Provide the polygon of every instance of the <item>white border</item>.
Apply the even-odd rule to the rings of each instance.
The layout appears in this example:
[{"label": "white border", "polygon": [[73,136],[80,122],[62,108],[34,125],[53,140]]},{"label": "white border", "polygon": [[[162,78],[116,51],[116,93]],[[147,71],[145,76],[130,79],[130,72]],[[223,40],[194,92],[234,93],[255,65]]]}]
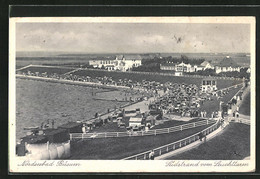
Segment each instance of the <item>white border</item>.
[{"label": "white border", "polygon": [[[255,17],[26,17],[22,18],[10,18],[9,21],[9,154],[8,152],[9,160],[9,171],[14,173],[19,172],[23,173],[40,172],[253,172],[255,169],[255,104],[255,92],[256,88],[255,83],[255,38],[256,32]],[[16,110],[15,93],[16,86],[15,79],[15,51],[16,53],[15,44],[15,26],[17,22],[21,22],[25,23],[30,22],[70,22],[100,23],[220,23],[239,24],[243,23],[251,25],[251,34],[250,38],[251,42],[251,115],[251,139],[250,144],[251,152],[250,160],[238,160],[237,162],[248,163],[248,166],[242,167],[231,166],[225,167],[210,167],[205,166],[195,167],[166,167],[167,161],[130,161],[108,160],[66,160],[71,164],[79,163],[80,166],[61,167],[55,166],[58,161],[47,160],[48,164],[53,162],[54,166],[34,167],[29,167],[17,166],[22,163],[15,155],[15,144],[16,146],[15,131],[16,126],[15,119]],[[198,162],[212,163],[213,164],[219,161],[210,160],[204,161],[202,160]],[[186,160],[186,163],[196,163],[199,161]],[[222,162],[227,163],[230,161],[221,161]]]}]

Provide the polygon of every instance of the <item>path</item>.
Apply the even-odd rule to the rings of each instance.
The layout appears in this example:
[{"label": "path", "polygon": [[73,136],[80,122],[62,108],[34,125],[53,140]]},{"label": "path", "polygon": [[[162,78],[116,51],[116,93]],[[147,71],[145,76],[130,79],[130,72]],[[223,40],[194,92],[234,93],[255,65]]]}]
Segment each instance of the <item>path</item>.
[{"label": "path", "polygon": [[[246,94],[250,91],[250,87],[247,87],[244,91],[242,95],[242,100],[239,100],[237,103],[237,105],[232,106],[232,113],[228,115],[228,116],[225,120],[223,125],[213,132],[207,136],[207,141],[211,140],[211,139],[220,134],[225,130],[227,125],[229,125],[229,120],[230,122],[232,118],[234,119],[232,115],[233,115],[233,111],[235,111],[237,106],[240,106],[242,103]],[[186,146],[173,151],[159,156],[154,158],[156,159],[154,160],[159,160],[166,159],[170,157],[186,151],[194,148],[204,143],[203,141],[198,140]],[[240,114],[238,119],[238,120],[234,121],[235,122],[239,121],[239,119],[246,120],[250,120],[250,116],[242,115]],[[236,96],[238,93],[235,95]]]},{"label": "path", "polygon": [[[196,141],[190,144],[185,146],[185,147],[180,148],[171,152],[166,153],[162,155],[155,157],[155,160],[163,160],[169,158],[173,156],[181,153],[192,149],[199,146],[200,145],[204,143],[204,140],[201,141],[199,140]],[[222,126],[224,127],[219,127],[218,129],[207,135],[207,141],[211,140],[212,139],[216,136],[221,134],[225,130],[227,125],[229,124],[227,123],[226,123]]]}]

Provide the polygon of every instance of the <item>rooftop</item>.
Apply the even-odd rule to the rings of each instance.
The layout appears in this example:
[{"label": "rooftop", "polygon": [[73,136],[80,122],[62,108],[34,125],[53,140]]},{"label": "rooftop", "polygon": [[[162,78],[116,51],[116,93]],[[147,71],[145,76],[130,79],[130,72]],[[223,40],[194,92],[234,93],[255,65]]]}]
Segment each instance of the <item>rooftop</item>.
[{"label": "rooftop", "polygon": [[131,117],[129,121],[130,122],[141,122],[142,120],[142,118],[140,117]]},{"label": "rooftop", "polygon": [[241,67],[230,57],[225,57],[220,63],[215,66],[222,67],[234,67],[232,68]]}]

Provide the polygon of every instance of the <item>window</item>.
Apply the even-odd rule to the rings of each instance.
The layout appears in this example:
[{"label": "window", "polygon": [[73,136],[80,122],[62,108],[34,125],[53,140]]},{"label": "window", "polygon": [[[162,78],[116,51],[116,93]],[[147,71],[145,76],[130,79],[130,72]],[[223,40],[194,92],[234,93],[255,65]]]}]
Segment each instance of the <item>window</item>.
[{"label": "window", "polygon": [[217,82],[213,80],[212,83],[212,85],[215,85],[216,83]]},{"label": "window", "polygon": [[206,83],[203,79],[203,85],[206,85]]}]

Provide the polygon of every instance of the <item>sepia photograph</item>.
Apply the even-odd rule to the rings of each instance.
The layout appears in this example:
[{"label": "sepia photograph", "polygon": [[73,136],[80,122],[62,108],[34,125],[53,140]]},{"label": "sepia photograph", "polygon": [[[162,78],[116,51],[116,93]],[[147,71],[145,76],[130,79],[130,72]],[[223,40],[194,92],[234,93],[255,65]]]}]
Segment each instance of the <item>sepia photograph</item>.
[{"label": "sepia photograph", "polygon": [[9,171],[14,172],[251,172],[255,170],[255,17],[82,17],[78,18],[70,17],[35,17],[23,18],[10,18],[9,49]]}]

